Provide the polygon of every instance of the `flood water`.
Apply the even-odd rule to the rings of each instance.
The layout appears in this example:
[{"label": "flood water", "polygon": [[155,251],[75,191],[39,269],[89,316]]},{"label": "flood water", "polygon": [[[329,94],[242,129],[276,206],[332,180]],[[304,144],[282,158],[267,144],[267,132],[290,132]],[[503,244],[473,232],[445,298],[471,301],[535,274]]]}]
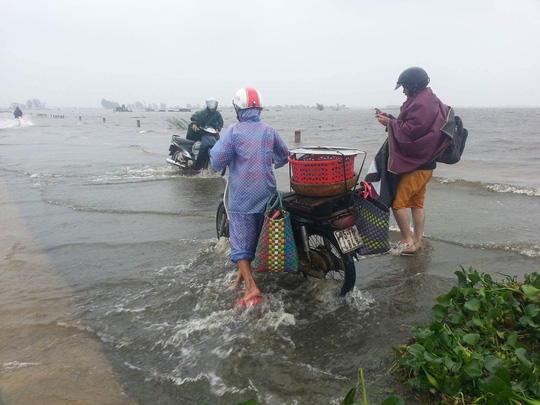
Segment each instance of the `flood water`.
[{"label": "flood water", "polygon": [[[216,239],[215,212],[226,182],[215,172],[186,176],[165,162],[172,133],[180,133],[167,124],[168,117],[189,119],[190,113],[114,113],[103,110],[43,111],[47,118],[26,112],[23,122],[14,122],[8,113],[0,114],[0,203],[3,211],[0,232],[0,403],[26,403],[41,398],[46,403],[60,403],[78,399],[82,403],[196,404],[234,404],[253,398],[260,404],[339,404],[356,381],[358,368],[363,369],[371,402],[380,403],[390,391],[407,392],[387,371],[393,361],[391,346],[408,343],[411,325],[430,322],[430,310],[437,296],[448,291],[455,282],[454,272],[461,266],[496,275],[503,273],[519,277],[540,269],[540,158],[540,109],[456,109],[470,133],[463,160],[455,166],[438,165],[426,196],[425,250],[415,257],[372,256],[356,261],[357,281],[354,291],[344,298],[337,297],[331,283],[292,275],[254,274],[264,300],[259,306],[244,311],[233,308],[242,291],[229,290],[236,268],[228,259],[227,241]],[[371,109],[334,111],[299,110],[263,111],[262,119],[276,128],[288,146],[294,148],[294,130],[302,130],[302,146],[321,145],[357,147],[368,152],[363,175],[385,137],[384,129],[375,121]],[[279,188],[288,192],[288,168],[277,170]],[[232,111],[222,112],[226,126],[235,122]],[[398,241],[397,227],[391,222],[391,240]]]}]

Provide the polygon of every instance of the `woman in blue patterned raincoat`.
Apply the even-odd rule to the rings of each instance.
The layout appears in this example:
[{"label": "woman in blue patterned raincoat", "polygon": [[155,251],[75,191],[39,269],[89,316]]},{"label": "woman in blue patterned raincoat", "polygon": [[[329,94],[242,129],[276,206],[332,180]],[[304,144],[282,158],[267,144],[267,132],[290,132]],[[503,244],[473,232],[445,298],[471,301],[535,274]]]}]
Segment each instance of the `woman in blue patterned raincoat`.
[{"label": "woman in blue patterned raincoat", "polygon": [[236,94],[233,102],[239,122],[228,127],[225,133],[211,150],[212,166],[215,170],[221,170],[229,165],[229,194],[228,199],[229,231],[231,247],[230,260],[238,264],[238,274],[234,282],[235,287],[240,285],[242,281],[246,281],[246,291],[242,299],[236,302],[237,306],[256,305],[260,300],[260,292],[253,279],[250,265],[254,257],[259,235],[264,219],[264,214],[267,202],[276,191],[276,181],[272,167],[273,163],[276,169],[285,165],[289,154],[287,147],[274,128],[260,121],[262,102],[260,93],[254,88],[242,88]]}]

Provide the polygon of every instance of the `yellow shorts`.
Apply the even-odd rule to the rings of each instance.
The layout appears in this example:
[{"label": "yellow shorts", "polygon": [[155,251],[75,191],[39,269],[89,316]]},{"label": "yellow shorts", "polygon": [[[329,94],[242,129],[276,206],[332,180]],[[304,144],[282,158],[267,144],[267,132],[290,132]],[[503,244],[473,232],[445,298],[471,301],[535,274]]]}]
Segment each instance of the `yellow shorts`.
[{"label": "yellow shorts", "polygon": [[403,175],[398,186],[396,196],[393,202],[392,209],[414,208],[423,208],[426,189],[426,185],[432,176],[433,174],[433,170],[419,170]]}]

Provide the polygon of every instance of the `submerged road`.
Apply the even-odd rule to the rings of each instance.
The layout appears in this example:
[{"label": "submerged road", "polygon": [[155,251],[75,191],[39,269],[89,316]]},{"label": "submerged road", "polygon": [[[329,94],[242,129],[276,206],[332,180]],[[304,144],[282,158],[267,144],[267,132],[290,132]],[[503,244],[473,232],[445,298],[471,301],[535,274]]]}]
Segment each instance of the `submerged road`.
[{"label": "submerged road", "polygon": [[72,291],[57,274],[36,239],[26,228],[15,203],[11,200],[4,183],[0,177],[0,207],[2,214],[0,231],[0,404],[133,404],[117,381],[117,377],[103,354],[97,337],[90,331],[63,325],[63,320],[70,320],[70,325],[77,324],[78,315]]}]

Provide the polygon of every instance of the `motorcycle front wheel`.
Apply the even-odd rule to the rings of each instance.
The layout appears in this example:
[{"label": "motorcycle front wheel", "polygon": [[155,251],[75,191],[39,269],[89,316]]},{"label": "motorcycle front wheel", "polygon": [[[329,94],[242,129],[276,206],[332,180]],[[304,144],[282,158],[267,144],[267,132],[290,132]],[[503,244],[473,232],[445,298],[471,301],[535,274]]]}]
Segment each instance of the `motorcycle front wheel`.
[{"label": "motorcycle front wheel", "polygon": [[349,253],[342,253],[337,242],[333,236],[327,235],[320,232],[313,231],[309,233],[308,241],[308,245],[311,252],[315,252],[317,256],[322,257],[324,264],[325,279],[334,281],[340,284],[340,295],[344,296],[353,289],[356,281],[356,272],[352,255]]}]

